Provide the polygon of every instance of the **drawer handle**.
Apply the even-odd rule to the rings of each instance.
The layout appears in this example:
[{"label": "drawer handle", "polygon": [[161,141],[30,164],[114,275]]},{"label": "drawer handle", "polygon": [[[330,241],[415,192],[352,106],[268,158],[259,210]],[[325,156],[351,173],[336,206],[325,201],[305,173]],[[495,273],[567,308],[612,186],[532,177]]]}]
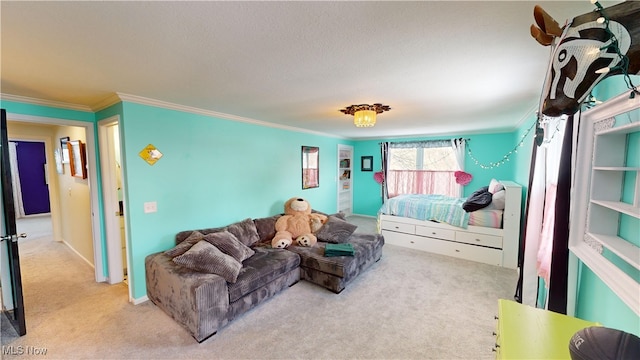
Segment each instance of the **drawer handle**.
[{"label": "drawer handle", "polygon": [[482,240],[477,238],[475,240],[479,242],[480,241]]},{"label": "drawer handle", "polygon": [[493,334],[493,336],[497,336],[497,333],[495,331],[491,334]]},{"label": "drawer handle", "polygon": [[395,226],[395,229],[399,229],[399,227],[397,226]]},{"label": "drawer handle", "polygon": [[500,318],[497,316],[498,315],[494,316],[494,319],[498,320]]},{"label": "drawer handle", "polygon": [[460,250],[456,249],[455,252],[460,252]]},{"label": "drawer handle", "polygon": [[432,232],[433,235],[437,234],[435,233],[437,232]]}]

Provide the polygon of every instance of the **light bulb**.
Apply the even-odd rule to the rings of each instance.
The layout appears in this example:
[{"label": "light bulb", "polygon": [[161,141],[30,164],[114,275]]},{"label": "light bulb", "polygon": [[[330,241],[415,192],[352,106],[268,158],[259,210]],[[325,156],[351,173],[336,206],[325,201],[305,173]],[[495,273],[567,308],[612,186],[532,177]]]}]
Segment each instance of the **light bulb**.
[{"label": "light bulb", "polygon": [[610,70],[610,68],[609,67],[605,67],[603,68],[602,68],[598,70],[596,70],[596,73],[601,74],[605,74],[609,72]]},{"label": "light bulb", "polygon": [[604,17],[601,17],[597,18],[596,22],[599,24],[603,24],[605,22],[605,18]]}]

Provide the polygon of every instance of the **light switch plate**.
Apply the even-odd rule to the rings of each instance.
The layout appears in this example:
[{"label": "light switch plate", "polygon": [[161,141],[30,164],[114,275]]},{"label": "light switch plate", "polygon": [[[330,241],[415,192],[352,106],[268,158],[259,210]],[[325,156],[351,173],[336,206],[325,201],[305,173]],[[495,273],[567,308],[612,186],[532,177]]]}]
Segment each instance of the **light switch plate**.
[{"label": "light switch plate", "polygon": [[144,213],[153,213],[157,212],[157,202],[153,201],[155,202],[145,202],[144,205]]}]

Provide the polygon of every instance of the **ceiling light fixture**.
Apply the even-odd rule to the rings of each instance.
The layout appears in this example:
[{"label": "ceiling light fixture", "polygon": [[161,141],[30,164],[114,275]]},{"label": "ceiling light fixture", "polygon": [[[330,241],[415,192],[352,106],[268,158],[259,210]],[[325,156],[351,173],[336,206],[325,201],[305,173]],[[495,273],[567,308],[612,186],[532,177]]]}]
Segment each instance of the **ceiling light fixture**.
[{"label": "ceiling light fixture", "polygon": [[378,103],[372,105],[364,104],[356,105],[352,105],[340,110],[342,113],[354,116],[354,125],[357,127],[373,127],[376,122],[376,118],[377,114],[383,113],[385,111],[389,111],[390,107],[387,105],[383,105]]}]

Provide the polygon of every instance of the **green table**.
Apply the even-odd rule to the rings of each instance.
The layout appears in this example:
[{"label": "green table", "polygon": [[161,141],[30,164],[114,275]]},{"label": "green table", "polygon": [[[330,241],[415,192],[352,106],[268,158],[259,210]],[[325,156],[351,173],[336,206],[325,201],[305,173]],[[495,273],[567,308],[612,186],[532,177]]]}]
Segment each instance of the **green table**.
[{"label": "green table", "polygon": [[499,307],[498,324],[496,346],[496,359],[570,359],[569,346],[570,339],[577,331],[590,326],[600,326],[600,324],[521,304],[514,301],[499,299]]}]

